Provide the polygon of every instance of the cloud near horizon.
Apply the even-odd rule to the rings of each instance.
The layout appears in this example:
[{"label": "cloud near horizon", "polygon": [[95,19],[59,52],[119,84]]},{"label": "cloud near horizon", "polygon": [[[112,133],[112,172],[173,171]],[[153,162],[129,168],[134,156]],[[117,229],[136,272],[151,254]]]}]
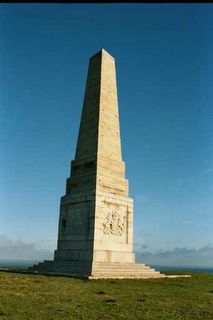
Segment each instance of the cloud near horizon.
[{"label": "cloud near horizon", "polygon": [[39,244],[35,243],[29,243],[19,240],[14,240],[10,239],[6,236],[0,235],[0,260],[7,260],[5,259],[12,260],[38,260],[49,259],[53,258],[53,252],[47,249],[41,248]]},{"label": "cloud near horizon", "polygon": [[142,249],[136,251],[136,257],[137,261],[149,264],[169,266],[182,266],[205,267],[213,267],[213,245],[210,244],[196,249],[190,249],[185,247],[183,248],[175,248],[171,250],[161,250],[150,252]]}]

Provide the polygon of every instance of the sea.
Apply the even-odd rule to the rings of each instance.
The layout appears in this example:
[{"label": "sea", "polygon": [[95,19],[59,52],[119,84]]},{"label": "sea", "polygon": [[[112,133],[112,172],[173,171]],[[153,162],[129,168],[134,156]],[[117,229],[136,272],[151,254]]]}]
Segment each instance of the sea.
[{"label": "sea", "polygon": [[201,272],[208,273],[213,275],[213,266],[212,268],[208,267],[196,266],[176,266],[172,265],[172,266],[155,265],[151,265],[151,267],[152,267],[159,271],[175,271],[173,270],[180,271],[178,270],[189,272]]},{"label": "sea", "polygon": [[[213,267],[211,268],[212,267],[192,266],[178,266],[170,265],[172,266],[166,265],[151,265],[151,267],[152,267],[159,271],[169,271],[178,270],[194,272],[201,272],[208,273],[213,275]],[[5,267],[12,268],[26,268],[38,263],[39,262],[42,260],[1,260],[0,258],[0,268],[7,268]]]}]

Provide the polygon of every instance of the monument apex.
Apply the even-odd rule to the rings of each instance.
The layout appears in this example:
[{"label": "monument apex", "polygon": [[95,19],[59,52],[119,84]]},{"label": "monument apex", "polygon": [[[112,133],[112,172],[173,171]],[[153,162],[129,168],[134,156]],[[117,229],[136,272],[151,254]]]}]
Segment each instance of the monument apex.
[{"label": "monument apex", "polygon": [[66,193],[61,199],[58,233],[58,242],[53,261],[46,261],[32,267],[31,270],[40,273],[63,274],[79,277],[94,278],[152,278],[165,276],[143,264],[135,264],[135,256],[133,250],[133,200],[129,197],[128,182],[125,176],[125,164],[122,158],[116,78],[115,59],[103,49],[102,49],[90,58],[84,99],[75,157],[71,164],[71,171],[66,183]]}]

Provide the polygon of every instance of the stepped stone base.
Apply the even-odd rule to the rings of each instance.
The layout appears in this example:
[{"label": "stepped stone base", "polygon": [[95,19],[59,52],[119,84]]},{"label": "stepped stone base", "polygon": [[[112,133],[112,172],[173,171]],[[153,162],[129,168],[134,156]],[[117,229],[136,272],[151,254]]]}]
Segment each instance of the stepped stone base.
[{"label": "stepped stone base", "polygon": [[160,278],[164,278],[165,275],[148,266],[144,264],[128,263],[115,263],[95,262],[91,263],[85,262],[59,261],[56,260],[52,261],[45,260],[45,261],[34,266],[29,268],[28,270],[33,273],[55,275],[63,275],[70,276],[78,278],[93,279],[108,279],[106,278],[115,279],[137,279]]}]

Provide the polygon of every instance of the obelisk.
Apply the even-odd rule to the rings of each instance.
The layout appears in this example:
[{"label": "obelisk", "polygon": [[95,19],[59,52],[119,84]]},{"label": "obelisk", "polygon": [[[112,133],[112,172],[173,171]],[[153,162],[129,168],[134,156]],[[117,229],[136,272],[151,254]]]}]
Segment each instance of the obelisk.
[{"label": "obelisk", "polygon": [[45,261],[31,269],[41,273],[48,273],[67,274],[75,276],[91,278],[138,278],[161,277],[160,273],[143,264],[135,264],[135,257],[133,251],[133,200],[129,197],[128,186],[128,181],[125,177],[125,164],[122,159],[116,79],[115,59],[103,49],[90,58],[84,101],[75,157],[71,164],[71,172],[66,184],[66,193],[61,199],[58,236],[58,242],[53,261]]}]

